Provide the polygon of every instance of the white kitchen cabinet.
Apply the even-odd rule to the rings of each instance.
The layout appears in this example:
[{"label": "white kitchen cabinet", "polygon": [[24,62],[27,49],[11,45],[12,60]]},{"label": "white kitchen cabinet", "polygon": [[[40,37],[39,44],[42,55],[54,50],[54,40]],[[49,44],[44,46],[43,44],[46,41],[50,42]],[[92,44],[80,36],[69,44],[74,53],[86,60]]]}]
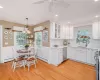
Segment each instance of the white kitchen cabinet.
[{"label": "white kitchen cabinet", "polygon": [[93,39],[100,39],[100,22],[94,22],[92,25],[92,33]]},{"label": "white kitchen cabinet", "polygon": [[87,63],[94,65],[95,65],[95,61],[94,57],[97,50],[89,49],[87,49]]},{"label": "white kitchen cabinet", "polygon": [[60,62],[63,62],[63,48],[51,48],[49,58],[49,63],[54,65],[57,66],[62,63]]},{"label": "white kitchen cabinet", "polygon": [[73,26],[70,26],[69,29],[69,39],[73,39],[74,38],[73,34],[74,36],[74,30]]},{"label": "white kitchen cabinet", "polygon": [[61,25],[54,22],[51,22],[50,29],[51,39],[60,39],[61,37]]},{"label": "white kitchen cabinet", "polygon": [[54,22],[52,22],[50,28],[51,39],[73,39],[73,33],[74,29],[73,26],[63,26]]},{"label": "white kitchen cabinet", "polygon": [[62,39],[73,39],[73,33],[74,29],[73,26],[62,26],[61,29],[61,35]]},{"label": "white kitchen cabinet", "polygon": [[82,62],[86,62],[86,49],[78,48],[73,47],[72,49],[72,47],[68,47],[67,50],[67,57],[70,59],[76,60]]},{"label": "white kitchen cabinet", "polygon": [[87,63],[91,65],[95,65],[95,61],[94,57],[97,50],[86,48],[81,48],[77,47],[77,48],[72,47],[68,47],[67,50],[67,57],[70,59],[75,60],[81,62]]},{"label": "white kitchen cabinet", "polygon": [[91,64],[92,62],[91,58],[92,56],[92,49],[87,49],[87,63]]},{"label": "white kitchen cabinet", "polygon": [[77,53],[75,49],[76,48],[68,47],[67,50],[67,58],[72,59],[76,59],[76,53]]},{"label": "white kitchen cabinet", "polygon": [[58,54],[58,64],[59,64],[63,62],[63,49],[59,49]]},{"label": "white kitchen cabinet", "polygon": [[97,50],[92,50],[91,59],[91,64],[95,65],[96,62],[95,61],[94,57]]},{"label": "white kitchen cabinet", "polygon": [[85,56],[87,56],[86,53],[86,49],[82,48],[77,48],[76,51],[76,59],[74,59],[82,62],[86,62],[87,57]]}]

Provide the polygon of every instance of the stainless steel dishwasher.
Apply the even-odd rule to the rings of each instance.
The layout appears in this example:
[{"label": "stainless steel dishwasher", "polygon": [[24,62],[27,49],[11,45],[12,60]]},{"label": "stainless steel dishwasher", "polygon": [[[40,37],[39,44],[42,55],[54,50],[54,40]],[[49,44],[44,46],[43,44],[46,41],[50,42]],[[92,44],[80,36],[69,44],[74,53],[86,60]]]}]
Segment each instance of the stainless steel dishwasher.
[{"label": "stainless steel dishwasher", "polygon": [[64,47],[63,50],[63,61],[67,60],[67,47]]}]

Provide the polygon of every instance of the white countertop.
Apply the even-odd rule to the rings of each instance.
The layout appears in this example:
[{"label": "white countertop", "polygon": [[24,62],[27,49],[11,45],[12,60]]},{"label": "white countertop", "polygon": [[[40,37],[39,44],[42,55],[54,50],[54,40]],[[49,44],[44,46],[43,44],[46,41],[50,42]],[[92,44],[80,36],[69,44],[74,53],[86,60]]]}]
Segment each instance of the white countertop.
[{"label": "white countertop", "polygon": [[75,46],[68,46],[66,47],[78,48],[83,48],[96,50],[100,51],[100,48],[99,48],[87,47]]},{"label": "white countertop", "polygon": [[52,48],[56,48],[56,49],[68,47],[69,46],[60,46],[58,47],[50,47]]}]

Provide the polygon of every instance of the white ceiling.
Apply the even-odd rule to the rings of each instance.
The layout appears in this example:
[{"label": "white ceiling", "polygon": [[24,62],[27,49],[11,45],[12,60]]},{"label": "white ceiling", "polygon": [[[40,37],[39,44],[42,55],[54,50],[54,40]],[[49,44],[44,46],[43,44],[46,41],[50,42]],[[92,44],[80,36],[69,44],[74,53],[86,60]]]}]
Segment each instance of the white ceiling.
[{"label": "white ceiling", "polygon": [[[4,7],[3,9],[0,9],[0,20],[5,20],[9,21],[14,22],[25,24],[26,23],[25,18],[28,17],[29,19],[29,23],[30,25],[34,25],[41,22],[48,20],[56,20],[63,23],[67,23],[69,21],[73,24],[84,23],[82,22],[91,21],[93,20],[95,15],[100,15],[100,1],[98,2],[94,2],[94,0],[64,0],[70,4],[70,6],[68,8],[58,7],[53,8],[53,12],[49,12],[48,7],[48,3],[39,4],[33,5],[32,3],[36,1],[40,1],[38,0],[0,0],[0,5]],[[58,14],[59,15],[56,19],[55,14]]]}]

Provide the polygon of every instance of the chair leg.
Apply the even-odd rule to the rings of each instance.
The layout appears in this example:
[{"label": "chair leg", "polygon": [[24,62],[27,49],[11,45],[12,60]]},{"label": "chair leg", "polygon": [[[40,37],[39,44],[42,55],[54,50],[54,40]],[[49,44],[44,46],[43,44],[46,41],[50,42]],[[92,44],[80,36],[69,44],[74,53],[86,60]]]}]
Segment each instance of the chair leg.
[{"label": "chair leg", "polygon": [[26,60],[22,61],[22,63],[25,70],[25,61]]},{"label": "chair leg", "polygon": [[13,71],[14,73],[16,66],[16,62],[14,62]]},{"label": "chair leg", "polygon": [[34,61],[35,69],[36,67],[36,61]]},{"label": "chair leg", "polygon": [[30,69],[30,64],[28,63],[27,67],[28,65],[28,72]]},{"label": "chair leg", "polygon": [[12,62],[12,69],[14,66],[14,62]]},{"label": "chair leg", "polygon": [[38,63],[37,59],[36,58],[36,63]]}]

